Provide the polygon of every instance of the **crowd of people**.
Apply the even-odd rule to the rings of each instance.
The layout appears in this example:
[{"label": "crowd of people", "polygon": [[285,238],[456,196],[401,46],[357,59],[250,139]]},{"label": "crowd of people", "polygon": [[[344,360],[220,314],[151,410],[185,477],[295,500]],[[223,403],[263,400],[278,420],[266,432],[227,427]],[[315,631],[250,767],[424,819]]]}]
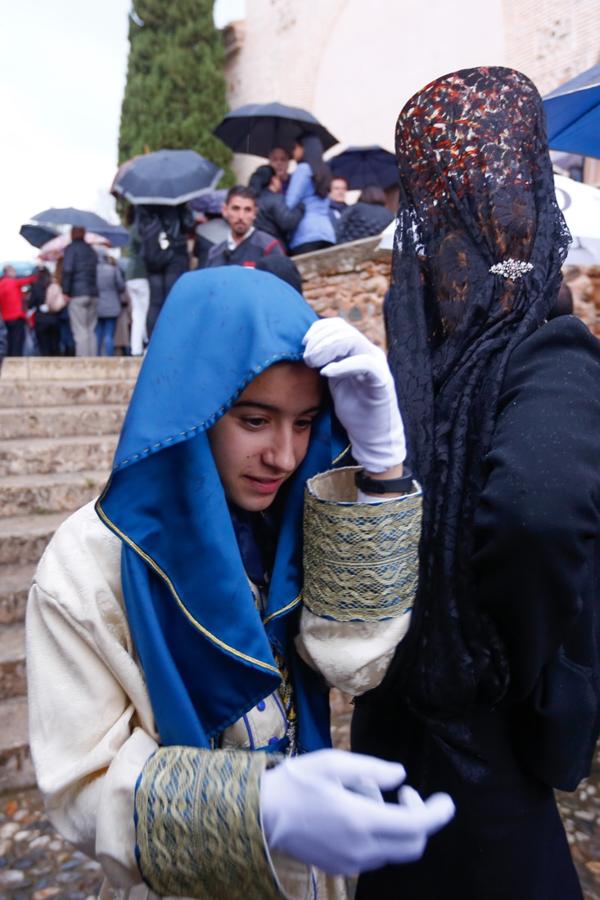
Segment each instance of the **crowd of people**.
[{"label": "crowd of people", "polygon": [[[275,272],[301,290],[301,278],[291,257],[380,233],[393,219],[385,192],[375,185],[364,188],[355,204],[346,203],[348,185],[344,177],[334,177],[325,161],[320,139],[312,133],[300,136],[291,153],[283,147],[273,147],[267,164],[259,166],[246,185],[231,187],[218,207],[195,212],[192,206],[129,206],[126,215],[131,237],[126,257],[117,260],[102,248],[87,245],[83,228],[72,228],[70,244],[53,272],[41,264],[33,275],[18,279],[9,265],[0,279],[0,314],[8,333],[6,353],[12,357],[34,352],[44,356],[67,355],[87,356],[123,354],[142,355],[151,336],[164,301],[177,278],[190,269],[238,264],[263,268]],[[288,172],[292,157],[297,164],[293,172]]]}]

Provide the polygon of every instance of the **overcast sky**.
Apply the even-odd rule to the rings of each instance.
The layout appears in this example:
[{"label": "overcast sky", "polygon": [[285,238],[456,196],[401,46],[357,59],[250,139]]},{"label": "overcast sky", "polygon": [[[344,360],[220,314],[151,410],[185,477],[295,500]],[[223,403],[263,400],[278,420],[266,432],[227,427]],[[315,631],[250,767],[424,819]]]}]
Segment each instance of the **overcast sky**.
[{"label": "overcast sky", "polygon": [[[0,0],[3,45],[0,55],[0,93],[3,118],[0,147],[0,260],[25,260],[35,258],[36,251],[18,235],[20,225],[47,207],[75,206],[95,211],[110,218],[113,206],[107,191],[116,169],[120,109],[125,82],[128,47],[127,35],[130,0],[53,0],[49,4],[36,0]],[[215,17],[220,28],[231,18],[243,17],[244,0],[216,0]]]}]

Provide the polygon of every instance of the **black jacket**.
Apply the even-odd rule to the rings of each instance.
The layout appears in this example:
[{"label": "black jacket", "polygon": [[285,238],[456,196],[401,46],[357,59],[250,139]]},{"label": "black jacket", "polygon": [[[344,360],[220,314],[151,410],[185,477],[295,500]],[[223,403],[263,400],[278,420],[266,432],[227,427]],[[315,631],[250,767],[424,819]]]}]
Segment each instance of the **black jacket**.
[{"label": "black jacket", "polygon": [[336,230],[336,238],[338,243],[345,243],[380,234],[394,218],[392,213],[385,207],[377,204],[359,202],[346,208],[342,213],[335,226]]},{"label": "black jacket", "polygon": [[98,292],[96,271],[97,267],[97,257],[95,251],[82,239],[76,239],[67,246],[64,253],[62,279],[62,289],[65,294],[71,297],[87,296],[97,296]]},{"label": "black jacket", "polygon": [[304,205],[300,204],[293,209],[288,208],[283,194],[279,194],[269,190],[265,190],[258,196],[258,211],[255,224],[256,228],[277,238],[287,248],[290,236],[301,220],[304,213]]},{"label": "black jacket", "polygon": [[475,708],[461,717],[431,718],[401,703],[386,703],[384,692],[359,697],[353,725],[353,749],[401,761],[407,769],[407,781],[427,796],[438,789],[450,792],[458,809],[455,819],[430,842],[423,861],[405,867],[391,867],[360,877],[357,899],[403,897],[466,900],[581,900],[581,893],[549,782],[570,777],[569,762],[589,767],[598,725],[599,694],[598,663],[600,636],[600,344],[579,320],[565,315],[542,326],[513,352],[506,370],[491,447],[486,460],[487,476],[474,518],[473,605],[492,618],[505,645],[510,679],[508,696],[497,709]]},{"label": "black jacket", "polygon": [[234,264],[241,265],[248,264],[252,265],[264,257],[273,254],[285,254],[278,240],[271,235],[256,229],[249,237],[239,243],[234,250],[229,250],[226,240],[222,242],[209,250],[206,267],[213,267]]}]

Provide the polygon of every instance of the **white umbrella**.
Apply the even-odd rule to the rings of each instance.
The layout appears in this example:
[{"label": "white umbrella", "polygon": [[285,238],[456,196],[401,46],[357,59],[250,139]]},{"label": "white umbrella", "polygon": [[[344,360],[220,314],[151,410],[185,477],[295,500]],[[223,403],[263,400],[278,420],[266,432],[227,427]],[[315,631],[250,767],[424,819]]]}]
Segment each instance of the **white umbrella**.
[{"label": "white umbrella", "polygon": [[[65,249],[71,242],[71,237],[69,233],[65,233],[57,236],[40,247],[39,258],[44,261],[55,261],[63,257]],[[106,237],[90,232],[85,231],[85,242],[91,245],[110,246],[110,241]]]},{"label": "white umbrella", "polygon": [[[554,175],[557,202],[564,215],[573,239],[566,261],[566,265],[600,265],[600,189],[573,180],[565,176]],[[396,225],[395,219],[383,232],[377,250],[392,250]]]},{"label": "white umbrella", "polygon": [[567,265],[600,265],[600,189],[573,180],[565,176],[554,175],[557,200],[573,238],[566,261]]}]

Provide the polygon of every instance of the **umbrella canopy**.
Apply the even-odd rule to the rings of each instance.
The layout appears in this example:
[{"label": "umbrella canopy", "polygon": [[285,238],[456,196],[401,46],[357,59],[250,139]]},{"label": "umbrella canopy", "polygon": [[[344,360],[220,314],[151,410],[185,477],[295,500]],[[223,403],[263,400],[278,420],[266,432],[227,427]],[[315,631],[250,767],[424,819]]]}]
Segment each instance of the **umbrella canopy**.
[{"label": "umbrella canopy", "polygon": [[360,189],[373,185],[377,186],[383,189],[390,187],[398,182],[398,172],[395,155],[377,145],[369,146],[351,146],[337,156],[331,157],[327,161],[334,177],[344,177],[350,189]]},{"label": "umbrella canopy", "polygon": [[544,98],[548,127],[548,139],[550,148],[600,158],[600,64],[589,69],[562,85]]},{"label": "umbrella canopy", "polygon": [[53,230],[54,235],[64,227],[81,227],[108,238],[112,246],[117,247],[125,246],[129,240],[129,235],[126,229],[119,225],[113,225],[95,213],[75,208],[50,208],[33,216],[30,224],[37,226],[44,226]]},{"label": "umbrella canopy", "polygon": [[227,193],[227,189],[220,189],[207,192],[191,201],[189,205],[194,211],[216,215],[220,215],[222,206],[225,202]]},{"label": "umbrella canopy", "polygon": [[247,104],[229,112],[215,129],[213,133],[235,152],[266,157],[274,147],[282,147],[290,153],[294,143],[301,135],[308,133],[318,136],[326,150],[339,142],[312,114],[303,109],[284,105],[278,102],[262,104]]},{"label": "umbrella canopy", "polygon": [[46,226],[25,223],[19,230],[19,234],[33,246],[39,248],[57,236],[57,231]]},{"label": "umbrella canopy", "polygon": [[[65,248],[72,242],[69,234],[64,233],[56,236],[43,245],[40,249],[39,258],[44,261],[56,261],[64,255]],[[110,246],[110,241],[106,237],[90,232],[86,231],[85,238],[86,243],[96,246]]]},{"label": "umbrella canopy", "polygon": [[207,191],[213,191],[223,172],[219,167],[192,150],[160,150],[131,160],[129,165],[122,166],[112,189],[133,204],[150,204],[174,206],[185,203]]}]

